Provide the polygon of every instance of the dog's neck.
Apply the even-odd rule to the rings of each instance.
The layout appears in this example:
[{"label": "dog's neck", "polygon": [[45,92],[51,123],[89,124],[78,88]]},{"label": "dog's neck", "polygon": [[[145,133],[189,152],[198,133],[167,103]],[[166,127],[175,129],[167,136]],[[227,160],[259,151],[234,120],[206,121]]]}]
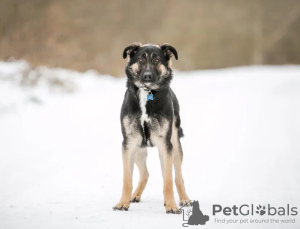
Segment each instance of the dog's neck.
[{"label": "dog's neck", "polygon": [[169,86],[165,87],[163,87],[156,89],[151,89],[147,87],[141,87],[143,88],[138,87],[133,83],[128,80],[127,83],[127,87],[132,93],[136,94],[140,91],[138,90],[145,90],[143,91],[155,94],[161,91],[163,91],[168,90]]},{"label": "dog's neck", "polygon": [[128,80],[127,83],[127,87],[129,90],[130,91],[134,93],[135,94],[137,94],[140,90],[144,90],[146,92],[152,92],[153,90],[149,88],[145,87],[139,88],[141,87],[138,87],[133,83]]},{"label": "dog's neck", "polygon": [[144,90],[146,92],[151,93],[152,89],[151,89],[147,87],[142,87],[144,88],[140,88],[140,90]]}]

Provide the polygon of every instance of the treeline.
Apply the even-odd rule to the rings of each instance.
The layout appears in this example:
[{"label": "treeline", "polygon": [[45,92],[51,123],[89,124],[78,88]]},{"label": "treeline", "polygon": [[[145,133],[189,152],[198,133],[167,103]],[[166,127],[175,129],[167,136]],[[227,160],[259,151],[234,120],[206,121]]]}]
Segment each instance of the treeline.
[{"label": "treeline", "polygon": [[73,0],[0,0],[0,59],[7,60],[11,57],[18,59],[24,59],[35,65],[45,65],[53,67],[61,67],[84,71],[88,69],[95,69],[102,73],[106,73],[118,76],[123,75],[125,62],[122,58],[122,51],[128,44],[134,41],[157,43],[169,42],[177,48],[180,60],[174,63],[175,68],[181,70],[188,70],[226,67],[257,64],[300,64],[300,0],[225,0],[221,1],[215,0],[163,1],[121,0],[108,1],[104,0],[89,0],[85,1]]}]

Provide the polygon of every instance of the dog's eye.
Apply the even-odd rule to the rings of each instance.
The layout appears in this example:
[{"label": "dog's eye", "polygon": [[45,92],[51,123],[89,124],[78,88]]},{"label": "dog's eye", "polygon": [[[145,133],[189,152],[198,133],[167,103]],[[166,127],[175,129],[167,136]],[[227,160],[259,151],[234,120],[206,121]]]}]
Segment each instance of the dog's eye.
[{"label": "dog's eye", "polygon": [[157,64],[161,61],[157,58],[154,58],[153,63],[155,64]]},{"label": "dog's eye", "polygon": [[144,64],[145,63],[145,59],[143,58],[141,58],[138,60],[139,64]]}]

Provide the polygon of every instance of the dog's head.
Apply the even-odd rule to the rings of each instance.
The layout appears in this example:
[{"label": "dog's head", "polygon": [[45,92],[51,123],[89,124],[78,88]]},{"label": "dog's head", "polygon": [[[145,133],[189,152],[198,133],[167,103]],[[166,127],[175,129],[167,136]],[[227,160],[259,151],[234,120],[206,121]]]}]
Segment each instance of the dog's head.
[{"label": "dog's head", "polygon": [[163,88],[168,86],[172,78],[171,62],[171,58],[174,54],[176,61],[179,57],[175,48],[168,44],[157,45],[137,43],[135,42],[124,49],[123,54],[124,60],[128,55],[128,63],[126,67],[126,73],[129,80],[135,85],[139,88],[156,89]]}]

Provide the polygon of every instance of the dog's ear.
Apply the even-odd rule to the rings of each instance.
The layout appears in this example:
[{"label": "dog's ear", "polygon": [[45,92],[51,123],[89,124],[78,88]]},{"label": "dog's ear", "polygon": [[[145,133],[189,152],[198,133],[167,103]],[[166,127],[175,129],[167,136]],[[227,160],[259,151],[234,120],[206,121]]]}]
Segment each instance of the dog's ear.
[{"label": "dog's ear", "polygon": [[176,49],[172,46],[170,44],[164,43],[165,44],[161,44],[160,47],[161,48],[163,52],[166,57],[167,61],[168,59],[169,61],[174,54],[176,60],[178,60],[178,55]]},{"label": "dog's ear", "polygon": [[127,56],[128,54],[131,58],[134,55],[141,46],[143,44],[136,42],[133,43],[125,48],[123,52],[123,58],[125,59]]}]

